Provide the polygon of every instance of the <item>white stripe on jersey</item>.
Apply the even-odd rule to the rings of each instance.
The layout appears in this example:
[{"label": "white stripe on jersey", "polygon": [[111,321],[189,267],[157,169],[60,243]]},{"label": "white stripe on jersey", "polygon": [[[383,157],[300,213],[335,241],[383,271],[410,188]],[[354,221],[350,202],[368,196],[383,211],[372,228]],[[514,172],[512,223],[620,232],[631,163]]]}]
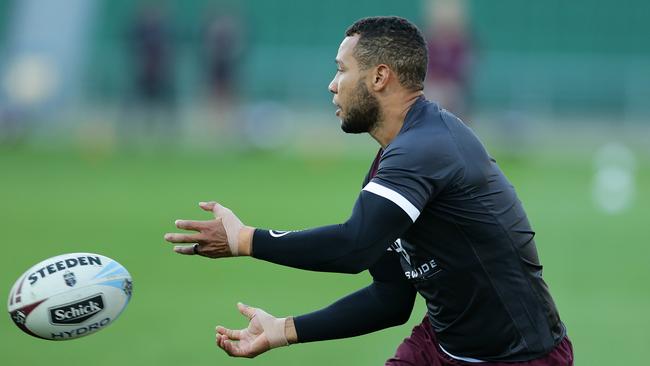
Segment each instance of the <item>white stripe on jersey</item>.
[{"label": "white stripe on jersey", "polygon": [[456,356],[450,353],[441,346],[443,345],[438,344],[441,350],[447,354],[449,356],[457,360],[458,360],[470,363],[482,363],[487,362],[482,360],[473,358]]},{"label": "white stripe on jersey", "polygon": [[400,194],[397,192],[374,182],[370,182],[362,189],[375,194],[387,199],[391,201],[397,205],[405,211],[409,216],[414,223],[420,214],[420,211],[410,202]]}]

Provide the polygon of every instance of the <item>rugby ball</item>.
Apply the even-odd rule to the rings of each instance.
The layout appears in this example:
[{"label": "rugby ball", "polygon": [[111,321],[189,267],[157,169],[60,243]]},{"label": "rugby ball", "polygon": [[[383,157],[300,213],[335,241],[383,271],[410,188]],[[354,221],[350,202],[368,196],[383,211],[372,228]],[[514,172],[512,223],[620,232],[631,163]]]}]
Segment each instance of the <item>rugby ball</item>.
[{"label": "rugby ball", "polygon": [[116,261],[102,255],[90,253],[69,253],[49,258],[33,266],[20,276],[11,289],[8,300],[8,311],[15,324],[24,332],[35,337],[50,340],[67,340],[82,337],[96,332],[106,327],[117,319],[130,300],[132,292],[132,278],[126,269]]}]

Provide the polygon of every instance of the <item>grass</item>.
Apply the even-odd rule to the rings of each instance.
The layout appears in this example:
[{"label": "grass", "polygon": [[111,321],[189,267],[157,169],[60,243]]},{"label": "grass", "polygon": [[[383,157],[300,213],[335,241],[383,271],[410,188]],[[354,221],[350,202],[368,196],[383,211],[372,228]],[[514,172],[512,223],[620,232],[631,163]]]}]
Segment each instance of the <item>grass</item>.
[{"label": "grass", "polygon": [[[7,317],[0,317],[0,350],[3,365],[32,365],[63,361],[68,365],[226,365],[381,365],[415,324],[420,322],[425,310],[420,299],[407,325],[352,339],[297,345],[270,352],[251,361],[230,359],[213,345],[215,324],[241,328],[246,323],[234,308],[237,300],[260,307],[275,315],[295,315],[319,308],[368,283],[370,277],[364,273],[357,276],[315,273],[284,268],[246,258],[216,260],[176,256],[162,239],[163,233],[173,230],[173,221],[178,218],[209,218],[195,204],[202,200],[220,200],[250,225],[280,229],[300,228],[341,221],[347,217],[374,152],[370,148],[365,155],[348,154],[332,157],[310,157],[281,153],[262,154],[172,153],[146,154],[87,155],[68,150],[45,151],[26,148],[0,151],[0,223],[3,251],[0,261],[0,286],[7,294],[14,281],[28,267],[49,256],[76,251],[98,252],[116,259],[128,268],[134,279],[134,298],[118,322],[96,335],[69,342],[47,342],[22,334]],[[642,365],[650,356],[650,316],[649,266],[650,250],[650,166],[644,160],[636,173],[637,196],[633,205],[625,212],[611,216],[597,210],[591,200],[592,169],[589,160],[576,157],[560,157],[542,154],[499,162],[517,188],[535,230],[546,278],[574,344],[578,365]]]}]

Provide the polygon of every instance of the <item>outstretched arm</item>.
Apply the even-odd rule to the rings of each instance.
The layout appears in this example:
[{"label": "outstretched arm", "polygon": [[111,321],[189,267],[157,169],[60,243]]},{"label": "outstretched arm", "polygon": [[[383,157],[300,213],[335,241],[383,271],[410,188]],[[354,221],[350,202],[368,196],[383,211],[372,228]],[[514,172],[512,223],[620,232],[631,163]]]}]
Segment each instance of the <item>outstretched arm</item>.
[{"label": "outstretched arm", "polygon": [[386,250],[413,222],[407,213],[394,203],[387,199],[370,192],[362,191],[357,200],[350,218],[342,224],[326,226],[308,230],[287,232],[278,234],[271,231],[256,229],[252,241],[252,257],[287,266],[310,270],[333,272],[358,273],[367,269],[380,258]]},{"label": "outstretched arm", "polygon": [[388,252],[369,270],[373,276],[373,283],[369,286],[343,298],[323,309],[299,317],[276,318],[262,310],[238,304],[240,311],[250,320],[247,328],[239,330],[217,327],[217,345],[230,355],[237,357],[254,357],[270,349],[294,343],[300,343],[327,340],[357,336],[404,323],[408,320],[413,306],[416,291],[405,279],[401,270],[397,256],[394,252]]},{"label": "outstretched arm", "polygon": [[214,202],[200,204],[205,211],[214,211],[215,219],[208,221],[197,221],[177,220],[177,228],[198,231],[194,234],[169,233],[165,235],[165,239],[173,243],[199,243],[194,246],[176,246],[175,251],[182,254],[197,254],[213,257],[248,255],[282,265],[309,270],[348,273],[357,273],[367,269],[380,258],[390,244],[411,226],[419,213],[414,207],[408,209],[409,203],[392,200],[374,192],[363,190],[359,195],[349,219],[342,224],[325,226],[301,231],[278,232],[271,230],[263,230],[245,226],[241,222],[231,211]]},{"label": "outstretched arm", "polygon": [[392,252],[386,252],[370,269],[373,279],[372,284],[335,302],[329,306],[317,311],[294,318],[294,322],[298,339],[300,343],[351,337],[369,333],[390,327],[403,324],[409,319],[414,303],[416,292],[415,288],[406,280],[400,266],[397,253]]}]

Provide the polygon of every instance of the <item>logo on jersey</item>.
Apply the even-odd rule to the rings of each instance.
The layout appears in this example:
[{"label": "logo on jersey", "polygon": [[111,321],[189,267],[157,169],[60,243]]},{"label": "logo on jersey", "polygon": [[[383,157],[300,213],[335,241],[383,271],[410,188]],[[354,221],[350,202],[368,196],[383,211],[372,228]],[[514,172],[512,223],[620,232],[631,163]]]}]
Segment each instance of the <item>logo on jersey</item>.
[{"label": "logo on jersey", "polygon": [[402,256],[402,257],[407,264],[401,263],[404,270],[405,277],[412,280],[419,279],[426,279],[436,274],[441,271],[434,259],[429,259],[424,263],[413,267],[417,263],[412,263],[412,259],[405,249],[403,248],[401,239],[397,239],[389,248]]},{"label": "logo on jersey", "polygon": [[273,237],[277,238],[282,237],[294,231],[283,231],[273,230],[269,230],[269,234]]},{"label": "logo on jersey", "polygon": [[404,249],[401,243],[401,239],[397,238],[393,244],[391,244],[390,249],[391,249],[402,256],[410,266],[411,260],[409,255]]},{"label": "logo on jersey", "polygon": [[427,279],[441,271],[434,259],[430,259],[429,261],[409,270],[404,272],[407,279]]}]

